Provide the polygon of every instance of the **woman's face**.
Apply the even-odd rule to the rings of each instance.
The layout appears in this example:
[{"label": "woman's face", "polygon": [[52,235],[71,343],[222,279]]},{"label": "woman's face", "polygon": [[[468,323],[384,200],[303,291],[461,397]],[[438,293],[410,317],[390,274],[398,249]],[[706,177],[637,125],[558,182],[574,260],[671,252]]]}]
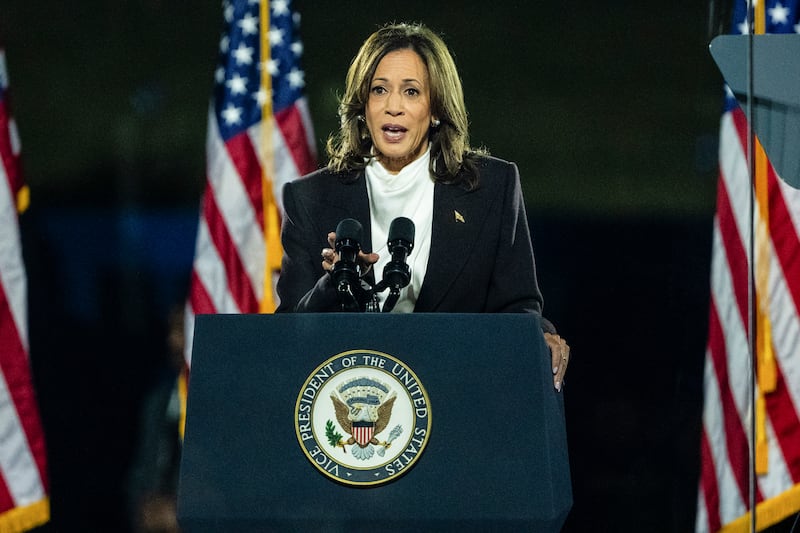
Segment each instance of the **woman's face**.
[{"label": "woman's face", "polygon": [[390,173],[397,173],[406,165],[419,157],[427,148],[428,131],[432,120],[430,109],[430,92],[427,69],[419,55],[411,49],[403,49],[388,53],[380,61],[371,82],[369,96],[366,106],[366,123],[379,160]]}]

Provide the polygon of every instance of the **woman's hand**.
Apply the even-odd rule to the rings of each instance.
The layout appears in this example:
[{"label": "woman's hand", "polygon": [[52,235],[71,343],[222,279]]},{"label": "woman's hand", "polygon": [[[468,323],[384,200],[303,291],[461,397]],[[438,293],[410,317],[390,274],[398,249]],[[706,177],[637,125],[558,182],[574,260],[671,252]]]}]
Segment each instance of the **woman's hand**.
[{"label": "woman's hand", "polygon": [[[330,247],[322,249],[322,268],[326,271],[332,271],[334,264],[339,260],[339,256],[335,251],[336,233],[331,231],[328,235],[328,242]],[[359,250],[357,260],[362,276],[367,273],[374,263],[378,262],[379,255],[375,253],[366,254]]]},{"label": "woman's hand", "polygon": [[554,377],[554,386],[557,391],[561,392],[564,378],[570,357],[570,348],[566,341],[558,335],[549,333],[544,333],[545,340],[551,351],[552,363],[552,370]]}]

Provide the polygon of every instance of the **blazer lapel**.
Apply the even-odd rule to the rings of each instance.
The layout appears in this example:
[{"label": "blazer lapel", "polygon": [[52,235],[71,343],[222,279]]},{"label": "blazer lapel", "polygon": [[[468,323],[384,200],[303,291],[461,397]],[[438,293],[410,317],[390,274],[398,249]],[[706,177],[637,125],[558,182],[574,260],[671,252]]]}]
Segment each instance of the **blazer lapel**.
[{"label": "blazer lapel", "polygon": [[427,312],[435,310],[465,266],[468,259],[475,252],[474,248],[488,212],[487,199],[483,189],[468,191],[456,186],[436,183],[434,191],[434,207],[430,255],[425,276],[415,308],[415,312]]},{"label": "blazer lapel", "polygon": [[[330,216],[329,223],[333,223],[330,227],[335,228],[342,219],[349,218],[357,220],[363,226],[363,238],[361,244],[363,250],[372,251],[369,201],[363,172],[358,172],[355,180],[347,183],[344,187],[340,186],[328,188],[327,197],[322,200],[329,208]],[[330,179],[338,179],[336,176]]]}]

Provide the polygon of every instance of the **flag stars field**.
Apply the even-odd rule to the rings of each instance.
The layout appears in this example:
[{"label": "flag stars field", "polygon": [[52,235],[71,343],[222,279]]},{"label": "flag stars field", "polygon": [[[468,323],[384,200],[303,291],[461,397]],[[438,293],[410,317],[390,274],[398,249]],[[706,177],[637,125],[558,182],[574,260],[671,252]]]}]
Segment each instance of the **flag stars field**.
[{"label": "flag stars field", "polygon": [[253,94],[253,97],[257,103],[258,106],[261,107],[266,104],[269,98],[270,99],[272,94],[273,93],[262,88]]},{"label": "flag stars field", "polygon": [[290,46],[290,48],[293,54],[297,57],[301,57],[303,52],[303,46],[301,42],[297,41],[294,41]]},{"label": "flag stars field", "polygon": [[255,35],[258,31],[258,19],[254,16],[248,13],[237,25],[242,29],[242,33],[245,35]]},{"label": "flag stars field", "polygon": [[272,7],[272,15],[276,17],[283,15],[289,15],[290,11],[288,6],[288,2],[284,0],[279,0],[272,2],[271,9]]},{"label": "flag stars field", "polygon": [[226,86],[230,89],[232,95],[243,94],[247,94],[247,86],[248,78],[240,76],[237,72],[226,82]]},{"label": "flag stars field", "polygon": [[267,70],[273,78],[274,77],[278,76],[280,71],[279,72],[280,60],[273,58],[266,62]]},{"label": "flag stars field", "polygon": [[284,44],[284,31],[281,29],[272,27],[270,30],[269,35],[269,40],[272,47],[280,46]]},{"label": "flag stars field", "polygon": [[254,49],[245,45],[244,43],[240,43],[238,47],[233,54],[236,61],[238,65],[248,65],[252,63],[253,57]]},{"label": "flag stars field", "polygon": [[222,114],[226,124],[230,126],[231,125],[236,125],[241,123],[242,109],[237,107],[232,104],[228,104]]},{"label": "flag stars field", "polygon": [[772,24],[787,24],[789,21],[788,17],[790,10],[779,2],[774,7],[767,10],[768,13],[771,19]]},{"label": "flag stars field", "polygon": [[305,87],[304,72],[296,68],[294,68],[288,73],[287,78],[291,87],[296,89]]},{"label": "flag stars field", "polygon": [[233,21],[235,12],[233,4],[226,2],[223,12],[223,15],[226,22],[229,23]]}]

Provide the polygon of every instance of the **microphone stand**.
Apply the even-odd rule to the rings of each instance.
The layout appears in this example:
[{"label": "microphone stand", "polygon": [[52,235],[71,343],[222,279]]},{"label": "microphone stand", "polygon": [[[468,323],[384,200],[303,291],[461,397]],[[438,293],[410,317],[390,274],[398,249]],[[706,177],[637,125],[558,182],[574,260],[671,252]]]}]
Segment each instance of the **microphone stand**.
[{"label": "microphone stand", "polygon": [[392,287],[386,300],[383,307],[382,312],[386,313],[391,311],[395,306],[398,300],[399,300],[400,292],[399,288]]},{"label": "microphone stand", "polygon": [[341,305],[341,310],[345,312],[355,312],[359,311],[359,305],[349,283],[344,280],[340,280],[336,288]]}]

